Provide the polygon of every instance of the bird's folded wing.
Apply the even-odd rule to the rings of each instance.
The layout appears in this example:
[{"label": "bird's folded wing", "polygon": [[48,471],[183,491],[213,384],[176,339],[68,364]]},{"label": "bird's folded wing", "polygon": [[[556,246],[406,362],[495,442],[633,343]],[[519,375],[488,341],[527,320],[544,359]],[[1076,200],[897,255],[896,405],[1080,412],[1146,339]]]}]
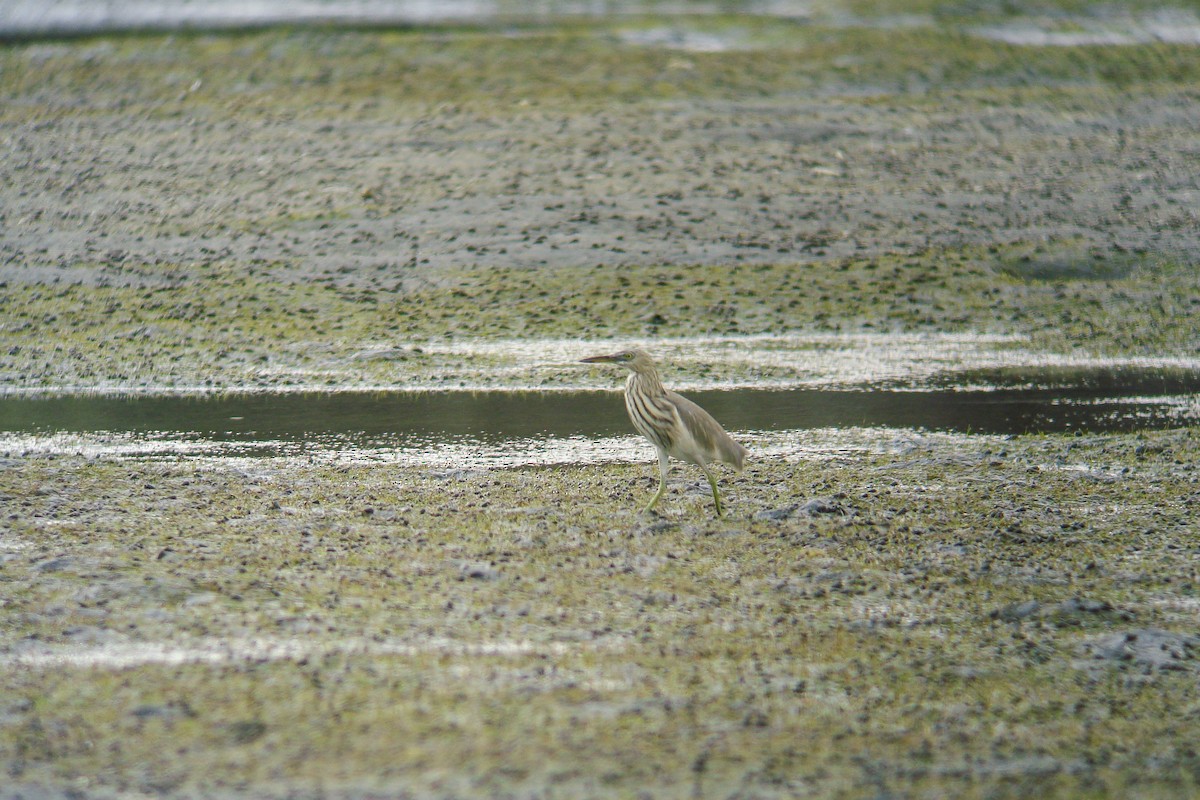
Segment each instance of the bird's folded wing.
[{"label": "bird's folded wing", "polygon": [[721,460],[731,464],[740,470],[747,451],[741,445],[734,441],[716,420],[697,404],[674,392],[668,391],[668,397],[675,406],[682,422],[699,452],[693,455],[703,454],[705,462]]}]

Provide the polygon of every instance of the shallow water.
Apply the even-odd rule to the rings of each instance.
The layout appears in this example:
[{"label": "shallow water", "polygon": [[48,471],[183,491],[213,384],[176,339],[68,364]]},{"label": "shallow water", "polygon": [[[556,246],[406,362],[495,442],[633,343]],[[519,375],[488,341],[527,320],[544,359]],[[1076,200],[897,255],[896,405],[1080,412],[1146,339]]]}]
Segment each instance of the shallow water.
[{"label": "shallow water", "polygon": [[411,25],[459,22],[486,23],[527,19],[545,20],[564,17],[653,14],[682,15],[729,13],[761,14],[801,18],[811,12],[811,4],[802,0],[722,0],[708,3],[677,0],[541,0],[535,2],[507,0],[236,0],[127,0],[117,3],[106,0],[0,0],[0,33],[23,35],[140,29],[224,28],[256,25],[320,23]]},{"label": "shallow water", "polygon": [[[58,442],[61,450],[80,449],[93,436],[103,437],[109,449],[149,453],[251,455],[292,455],[325,450],[354,450],[367,456],[400,450],[424,453],[489,446],[498,454],[525,442],[532,451],[565,448],[560,461],[597,461],[620,455],[590,453],[585,443],[603,440],[621,441],[632,432],[619,393],[610,391],[392,392],[273,393],[269,394],[0,397],[0,429],[8,449],[41,449],[33,442]],[[817,430],[884,429],[1000,435],[1047,432],[1110,432],[1180,427],[1200,420],[1200,372],[1182,370],[1058,369],[969,371],[933,381],[927,390],[738,389],[686,392],[731,431],[756,434]]]},{"label": "shallow water", "polygon": [[[0,36],[33,37],[135,30],[213,30],[274,25],[333,24],[411,26],[454,23],[495,24],[527,20],[549,21],[574,17],[631,17],[650,14],[671,17],[696,17],[740,14],[810,21],[834,26],[904,28],[936,25],[933,16],[916,13],[884,14],[866,17],[838,4],[816,4],[808,0],[565,0],[518,1],[514,0],[236,0],[0,0]],[[1002,23],[964,26],[968,34],[1025,46],[1129,45],[1156,42],[1200,44],[1200,19],[1193,10],[1167,7],[1132,13],[1117,6],[1086,8],[1074,15],[1063,10],[1041,16],[1011,15]],[[743,47],[746,43],[724,36],[688,30],[664,29],[632,33],[628,43],[675,49],[712,52]]]}]

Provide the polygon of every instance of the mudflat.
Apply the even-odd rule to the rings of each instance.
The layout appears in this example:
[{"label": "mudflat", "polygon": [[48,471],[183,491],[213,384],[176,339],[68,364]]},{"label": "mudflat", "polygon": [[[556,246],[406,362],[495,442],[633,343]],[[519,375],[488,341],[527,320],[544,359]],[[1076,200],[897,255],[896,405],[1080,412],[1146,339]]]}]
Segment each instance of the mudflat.
[{"label": "mudflat", "polygon": [[[637,341],[662,354],[670,380],[694,386],[788,384],[810,378],[832,349],[886,351],[891,340],[942,359],[1138,361],[1193,369],[1200,352],[1196,222],[1200,49],[1167,41],[1039,46],[990,37],[967,11],[921,24],[826,25],[767,18],[656,18],[484,28],[393,30],[308,29],[17,42],[0,47],[0,331],[0,392],[595,386],[618,378],[566,365],[598,344]],[[887,430],[813,433],[767,448],[760,433],[738,432],[753,453],[745,474],[720,474],[730,513],[714,519],[704,478],[678,465],[657,517],[636,514],[656,484],[652,462],[459,470],[338,457],[212,458],[45,445],[36,433],[0,438],[0,755],[0,797],[734,796],[1179,797],[1200,791],[1197,609],[1196,428],[1123,434],[998,437]]]},{"label": "mudflat", "polygon": [[[516,357],[437,359],[415,349],[445,340],[702,336],[800,331],[958,331],[1015,334],[1050,352],[1195,355],[1196,153],[1198,48],[1185,44],[1023,47],[976,34],[970,25],[820,27],[773,19],[703,18],[564,25],[510,30],[298,30],[219,35],[118,37],[12,44],[1,50],[7,156],[0,162],[1,258],[6,346],[0,353],[0,387],[241,387],[397,385],[460,380],[456,370],[476,367],[469,381],[503,383]],[[546,378],[523,373],[509,384],[527,385]]]}]

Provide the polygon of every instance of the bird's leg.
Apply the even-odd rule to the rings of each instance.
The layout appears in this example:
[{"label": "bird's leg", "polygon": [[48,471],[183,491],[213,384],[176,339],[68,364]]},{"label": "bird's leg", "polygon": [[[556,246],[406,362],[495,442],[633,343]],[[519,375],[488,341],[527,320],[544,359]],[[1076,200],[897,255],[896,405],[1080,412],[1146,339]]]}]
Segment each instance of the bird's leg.
[{"label": "bird's leg", "polygon": [[660,474],[660,484],[657,491],[643,511],[643,513],[649,513],[654,507],[660,499],[665,490],[667,477],[669,470],[669,457],[665,450],[661,449],[658,450]]},{"label": "bird's leg", "polygon": [[700,465],[706,476],[711,487],[715,503],[716,513],[719,516],[723,515],[723,509],[719,493],[717,481],[709,468],[705,465]]}]

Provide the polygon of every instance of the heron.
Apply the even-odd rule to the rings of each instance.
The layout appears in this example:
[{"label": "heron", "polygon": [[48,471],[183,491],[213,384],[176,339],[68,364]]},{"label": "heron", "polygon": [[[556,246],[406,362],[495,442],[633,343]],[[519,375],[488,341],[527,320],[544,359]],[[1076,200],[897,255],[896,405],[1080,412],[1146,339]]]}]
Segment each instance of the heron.
[{"label": "heron", "polygon": [[611,354],[582,358],[581,363],[614,363],[630,369],[624,395],[626,408],[635,428],[657,448],[661,483],[642,513],[649,513],[663,495],[672,457],[699,466],[703,471],[711,488],[718,517],[723,513],[717,481],[708,464],[718,461],[728,462],[741,472],[747,449],[733,440],[717,421],[697,404],[663,386],[654,362],[648,353],[637,348]]}]

